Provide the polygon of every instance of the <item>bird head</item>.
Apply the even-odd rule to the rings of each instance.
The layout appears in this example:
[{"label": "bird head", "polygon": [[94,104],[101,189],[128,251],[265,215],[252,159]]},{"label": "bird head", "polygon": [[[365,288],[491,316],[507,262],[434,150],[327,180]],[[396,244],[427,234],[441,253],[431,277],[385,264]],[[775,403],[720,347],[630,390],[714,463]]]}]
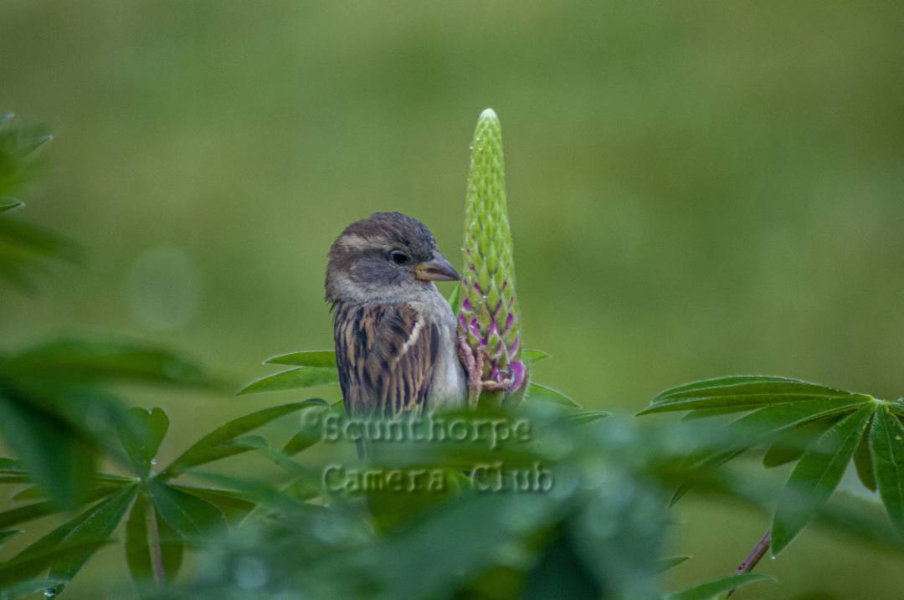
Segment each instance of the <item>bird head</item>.
[{"label": "bird head", "polygon": [[434,281],[451,281],[460,279],[458,273],[437,248],[434,236],[424,224],[416,219],[397,212],[378,212],[365,219],[353,223],[347,227],[331,246],[326,277],[326,300],[330,302],[397,301],[415,300],[432,287]]}]

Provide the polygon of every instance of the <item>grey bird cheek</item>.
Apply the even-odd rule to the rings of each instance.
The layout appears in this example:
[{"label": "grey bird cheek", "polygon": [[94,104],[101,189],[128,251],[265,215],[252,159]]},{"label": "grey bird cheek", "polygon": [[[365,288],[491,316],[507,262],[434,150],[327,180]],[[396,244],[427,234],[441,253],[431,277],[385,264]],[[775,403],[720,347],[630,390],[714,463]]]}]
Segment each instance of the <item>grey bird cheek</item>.
[{"label": "grey bird cheek", "polygon": [[407,279],[406,274],[403,269],[399,269],[391,265],[384,259],[371,258],[360,262],[352,268],[352,279],[356,282],[363,288],[369,291],[377,291],[384,290],[388,287],[395,287],[401,285]]}]

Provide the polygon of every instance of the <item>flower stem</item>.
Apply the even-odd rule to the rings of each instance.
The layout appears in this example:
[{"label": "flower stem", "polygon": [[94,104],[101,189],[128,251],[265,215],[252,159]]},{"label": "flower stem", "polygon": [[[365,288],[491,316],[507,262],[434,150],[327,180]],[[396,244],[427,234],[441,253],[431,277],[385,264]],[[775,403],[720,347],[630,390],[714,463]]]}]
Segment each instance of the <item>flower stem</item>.
[{"label": "flower stem", "polygon": [[[770,527],[745,559],[740,563],[735,572],[735,576],[751,572],[767,552],[771,544],[771,538],[772,532]],[[726,597],[729,599],[735,590],[731,590]]]}]

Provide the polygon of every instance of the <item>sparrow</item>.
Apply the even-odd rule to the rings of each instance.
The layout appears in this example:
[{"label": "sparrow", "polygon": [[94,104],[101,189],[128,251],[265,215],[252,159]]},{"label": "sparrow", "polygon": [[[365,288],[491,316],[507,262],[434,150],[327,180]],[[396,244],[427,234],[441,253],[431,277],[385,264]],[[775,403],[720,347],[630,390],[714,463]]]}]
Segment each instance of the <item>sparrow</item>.
[{"label": "sparrow", "polygon": [[348,226],[330,247],[324,295],[333,313],[336,360],[345,407],[349,416],[393,417],[464,406],[467,398],[467,378],[458,357],[456,323],[449,304],[436,288],[434,281],[459,281],[459,274],[439,251],[434,236],[421,221],[397,212],[377,212]]}]

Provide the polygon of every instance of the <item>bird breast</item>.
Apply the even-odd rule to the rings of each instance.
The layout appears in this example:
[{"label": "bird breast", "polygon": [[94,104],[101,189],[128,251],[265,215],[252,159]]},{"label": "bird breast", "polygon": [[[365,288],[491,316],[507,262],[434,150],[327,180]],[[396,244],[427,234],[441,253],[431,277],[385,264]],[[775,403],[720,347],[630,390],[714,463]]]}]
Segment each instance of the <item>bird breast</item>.
[{"label": "bird breast", "polygon": [[457,329],[455,319],[447,302],[437,291],[432,297],[420,303],[417,307],[427,321],[439,324],[440,338],[433,378],[427,400],[428,410],[452,410],[465,407],[467,399],[467,380],[458,356]]}]

